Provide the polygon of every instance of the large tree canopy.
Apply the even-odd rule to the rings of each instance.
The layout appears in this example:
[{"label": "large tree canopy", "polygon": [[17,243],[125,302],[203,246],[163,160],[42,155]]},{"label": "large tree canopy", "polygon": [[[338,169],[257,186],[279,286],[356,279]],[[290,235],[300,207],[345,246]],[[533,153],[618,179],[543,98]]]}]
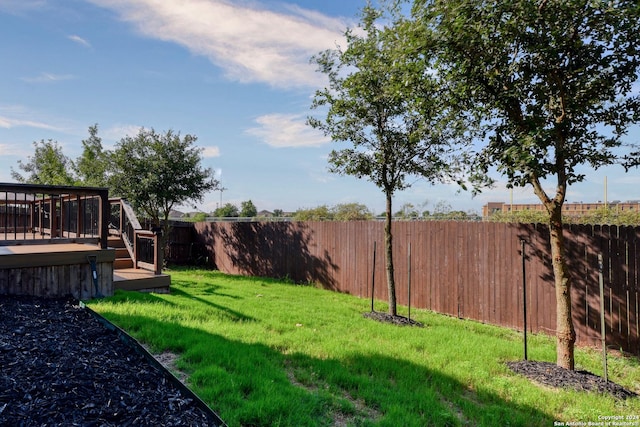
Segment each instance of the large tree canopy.
[{"label": "large tree canopy", "polygon": [[27,162],[18,161],[18,168],[27,174],[26,176],[11,168],[11,172],[12,178],[21,183],[52,185],[74,185],[74,178],[71,172],[73,167],[73,163],[68,157],[63,154],[62,148],[57,141],[50,140],[46,141],[42,140],[39,142],[33,142],[34,150],[34,156],[29,156]]},{"label": "large tree canopy", "polygon": [[[470,113],[483,124],[488,140],[477,167],[485,171],[494,166],[506,176],[510,185],[521,186],[530,185],[546,208],[548,215],[557,304],[558,365],[573,370],[575,333],[571,313],[571,279],[565,260],[561,212],[569,184],[584,180],[584,165],[596,168],[616,162],[621,155],[622,137],[630,124],[639,119],[640,101],[636,85],[640,64],[640,4],[635,0],[479,0],[418,0],[414,6],[414,13],[422,27],[431,32],[430,40],[439,48],[437,70],[448,83],[454,107],[464,114]],[[554,184],[554,191],[546,192],[544,179]]]},{"label": "large tree canopy", "polygon": [[104,150],[102,144],[102,140],[98,135],[98,124],[89,127],[89,138],[82,141],[83,151],[81,156],[75,160],[74,168],[79,184],[86,186],[103,187],[107,187],[107,180],[109,164],[109,152]]},{"label": "large tree canopy", "polygon": [[142,129],[135,137],[127,136],[118,143],[111,156],[111,162],[109,182],[113,194],[129,199],[135,209],[143,213],[157,224],[161,218],[166,225],[170,211],[174,206],[191,201],[202,201],[205,193],[215,189],[219,183],[213,178],[212,170],[201,167],[201,149],[192,146],[198,138],[188,134],[183,137],[170,130],[161,134],[151,130]]},{"label": "large tree canopy", "polygon": [[329,156],[330,168],[332,172],[368,179],[384,192],[386,199],[385,251],[390,315],[396,315],[396,300],[392,247],[392,199],[395,192],[408,188],[416,177],[423,178],[428,182],[439,182],[450,179],[458,169],[458,162],[451,142],[457,129],[450,121],[444,126],[438,82],[431,73],[424,73],[430,62],[430,55],[406,47],[412,46],[406,41],[421,37],[425,32],[410,24],[392,10],[390,15],[392,26],[384,26],[382,11],[367,6],[363,9],[360,30],[346,30],[347,47],[324,51],[312,59],[329,79],[329,87],[316,92],[312,107],[326,113],[325,119],[309,118],[309,125],[322,130],[336,142],[349,142],[351,147],[332,151]]}]

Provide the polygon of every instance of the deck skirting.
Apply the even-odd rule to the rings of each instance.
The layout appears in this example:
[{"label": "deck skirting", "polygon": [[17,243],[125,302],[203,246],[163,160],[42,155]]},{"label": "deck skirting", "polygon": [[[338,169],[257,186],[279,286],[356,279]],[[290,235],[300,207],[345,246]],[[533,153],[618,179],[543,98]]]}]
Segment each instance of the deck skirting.
[{"label": "deck skirting", "polygon": [[[96,245],[79,244],[51,244],[47,245],[0,246],[0,295],[25,295],[45,297],[64,297],[70,295],[79,300],[87,300],[99,295],[110,296],[114,294],[113,273],[113,264],[115,257],[115,249],[102,249]],[[92,269],[88,257],[95,257],[96,265],[97,291],[94,282]]]}]

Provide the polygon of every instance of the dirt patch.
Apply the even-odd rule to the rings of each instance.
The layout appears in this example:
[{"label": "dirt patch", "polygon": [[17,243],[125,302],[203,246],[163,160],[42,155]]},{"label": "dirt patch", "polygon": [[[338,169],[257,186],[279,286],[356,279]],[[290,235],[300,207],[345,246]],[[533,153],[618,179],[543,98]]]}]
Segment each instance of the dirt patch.
[{"label": "dirt patch", "polygon": [[154,366],[140,354],[120,340],[116,333],[107,329],[88,312],[80,307],[72,300],[0,296],[0,411],[0,425],[41,426],[95,425],[106,426],[139,425],[144,426],[211,426],[211,419],[193,401],[187,397]]},{"label": "dirt patch", "polygon": [[377,312],[369,312],[363,313],[363,316],[380,322],[393,324],[401,326],[412,326],[423,327],[423,324],[407,317],[402,316],[398,315],[391,315],[387,313]]},{"label": "dirt patch", "polygon": [[590,391],[611,395],[619,399],[625,399],[633,397],[637,397],[637,394],[613,382],[604,380],[604,378],[597,376],[587,371],[568,370],[560,367],[555,364],[547,362],[525,361],[509,362],[506,364],[512,371],[522,375],[537,383],[547,386],[557,388],[569,388],[577,390]]},{"label": "dirt patch", "polygon": [[148,346],[143,346],[158,362],[168,370],[185,385],[189,375],[185,372],[177,368],[176,363],[179,357],[179,355],[169,351],[165,351],[161,353],[156,353],[152,352]]}]

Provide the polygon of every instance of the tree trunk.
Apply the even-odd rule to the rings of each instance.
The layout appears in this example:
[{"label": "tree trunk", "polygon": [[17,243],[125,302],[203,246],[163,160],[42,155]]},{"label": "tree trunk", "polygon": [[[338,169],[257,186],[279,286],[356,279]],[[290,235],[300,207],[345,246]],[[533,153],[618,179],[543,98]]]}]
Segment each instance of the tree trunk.
[{"label": "tree trunk", "polygon": [[388,190],[386,193],[386,210],[385,233],[385,243],[386,265],[386,269],[388,289],[389,309],[389,314],[393,316],[397,316],[397,310],[396,293],[394,275],[393,257],[392,238],[392,194]]},{"label": "tree trunk", "polygon": [[557,342],[557,365],[566,369],[574,370],[574,346],[576,338],[572,317],[571,284],[571,278],[566,263],[564,253],[565,250],[560,206],[553,210],[550,219],[550,239],[552,262],[555,280],[556,296],[556,308],[557,324],[556,328]]}]

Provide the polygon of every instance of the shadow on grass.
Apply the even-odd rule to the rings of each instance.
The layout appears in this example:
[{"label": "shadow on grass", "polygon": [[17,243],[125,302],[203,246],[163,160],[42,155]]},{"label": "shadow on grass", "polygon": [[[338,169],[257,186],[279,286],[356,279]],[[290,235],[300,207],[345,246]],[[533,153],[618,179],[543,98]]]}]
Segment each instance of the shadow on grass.
[{"label": "shadow on grass", "polygon": [[[203,330],[144,316],[118,315],[101,309],[101,314],[126,330],[133,324],[139,333],[141,324],[146,337],[163,337],[164,342],[175,342],[175,347],[166,350],[183,351],[177,367],[190,375],[188,382],[192,389],[230,426],[307,426],[350,425],[437,426],[478,425],[547,426],[553,424],[553,420],[535,408],[510,402],[490,392],[470,390],[468,386],[449,376],[413,363],[376,354],[355,354],[342,359],[318,358],[300,353],[289,353],[286,347],[275,348],[258,343],[236,341]],[[146,343],[154,346],[154,341]]]},{"label": "shadow on grass", "polygon": [[[229,308],[223,305],[217,304],[207,299],[196,296],[198,292],[193,292],[190,288],[188,293],[174,286],[171,290],[171,294],[175,296],[179,296],[190,301],[196,301],[205,306],[213,309],[221,313],[225,319],[235,322],[254,322],[258,320],[255,318]],[[115,302],[120,301],[133,301],[144,303],[149,303],[165,305],[171,307],[177,307],[178,304],[161,297],[156,294],[152,293],[118,292],[111,301]],[[205,293],[205,295],[228,296],[226,295],[213,292],[211,293]],[[183,281],[180,282],[184,286],[189,286]],[[229,295],[228,297],[236,298],[238,297]]]}]

